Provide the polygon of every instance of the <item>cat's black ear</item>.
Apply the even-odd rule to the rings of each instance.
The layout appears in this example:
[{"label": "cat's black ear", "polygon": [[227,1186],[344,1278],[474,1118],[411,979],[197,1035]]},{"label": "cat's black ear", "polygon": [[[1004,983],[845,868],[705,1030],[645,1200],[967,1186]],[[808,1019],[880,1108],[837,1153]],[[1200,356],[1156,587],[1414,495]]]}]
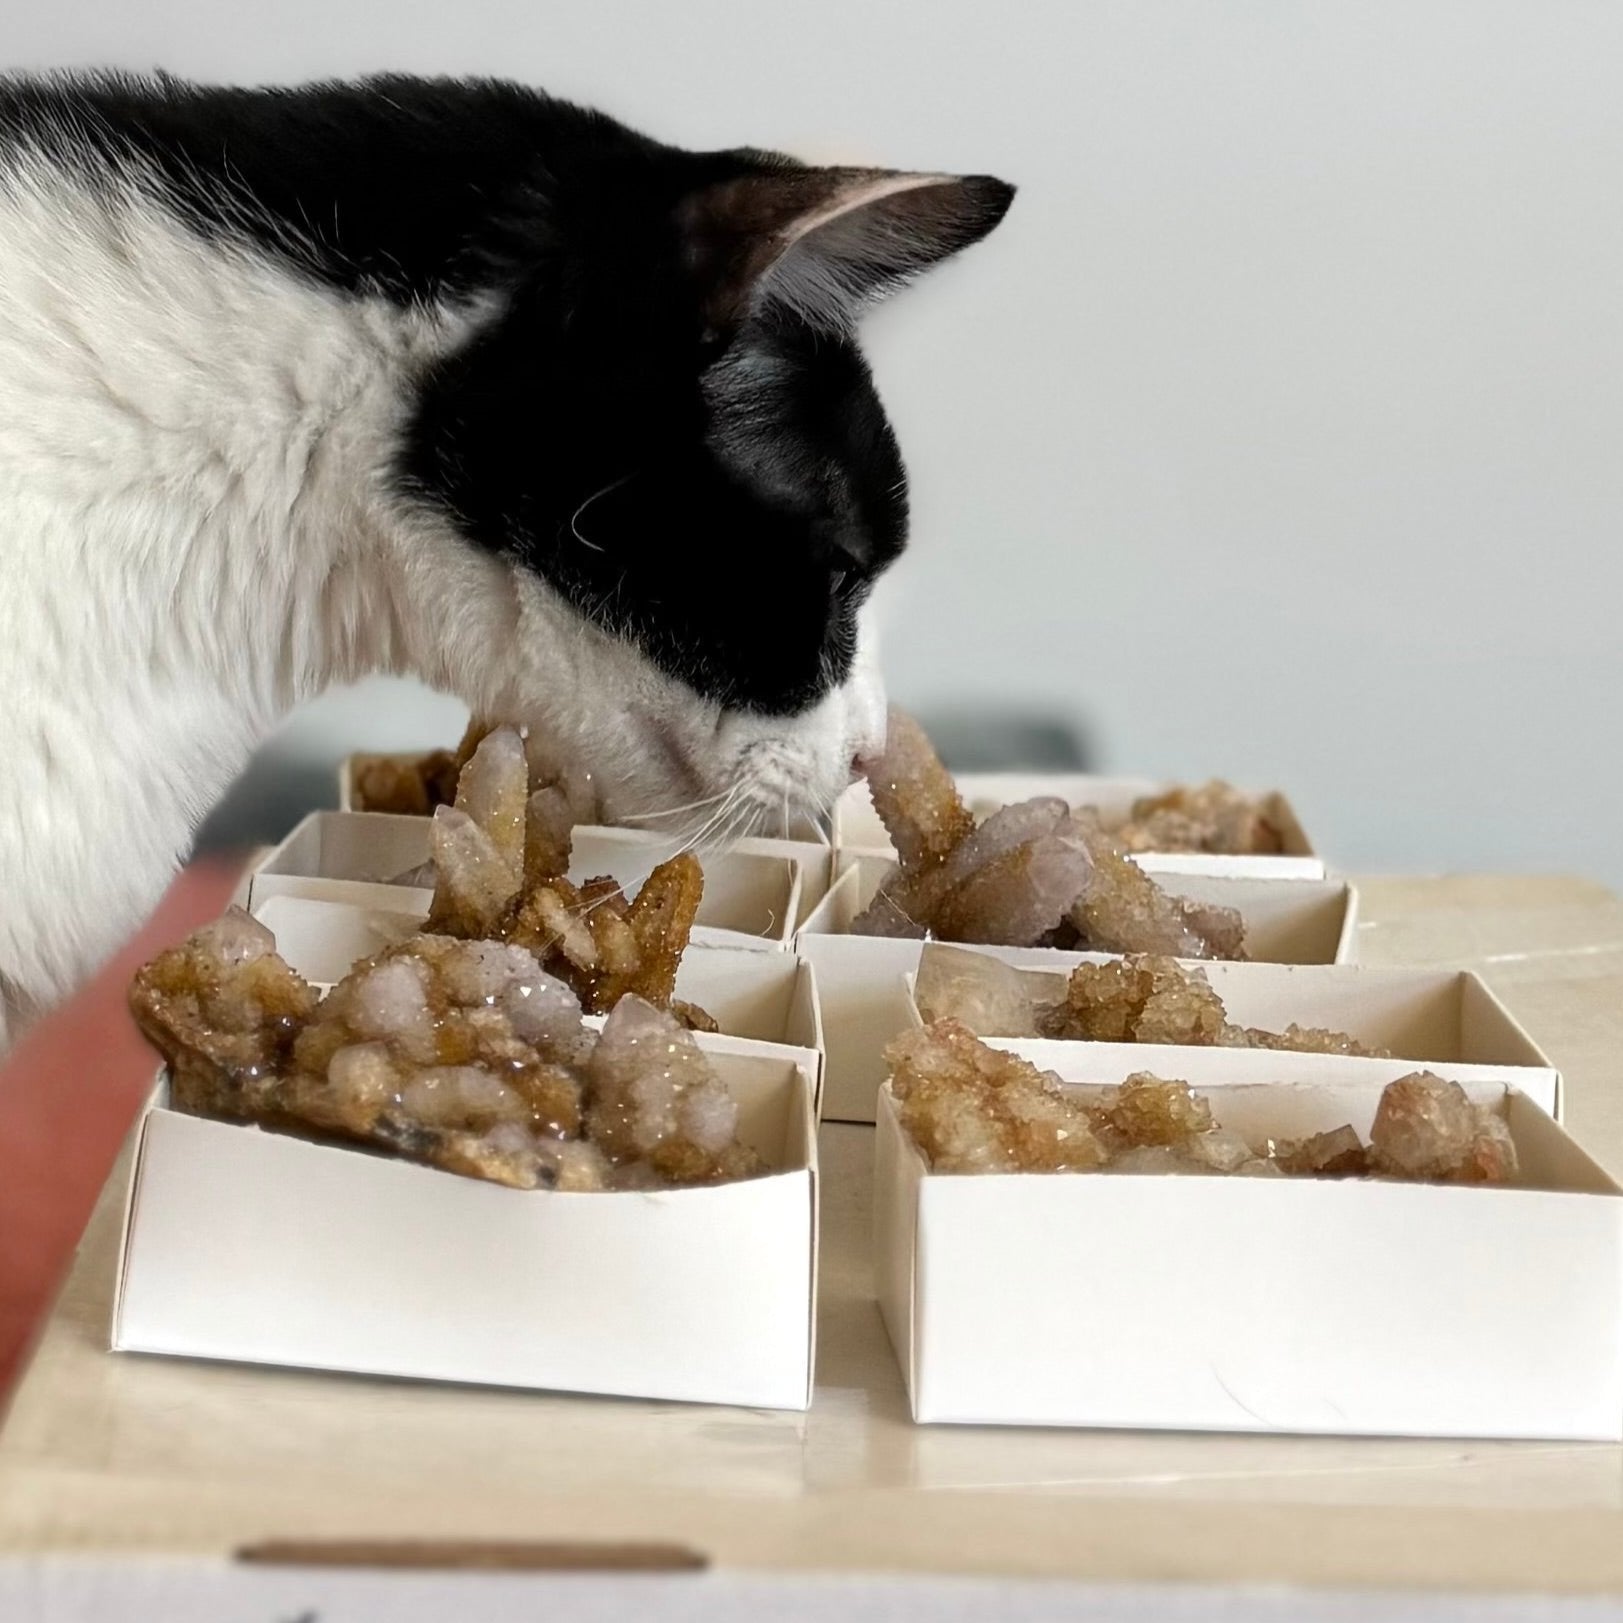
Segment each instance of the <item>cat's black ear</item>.
[{"label": "cat's black ear", "polygon": [[816,325],[841,330],[849,327],[862,307],[914,275],[984,238],[1002,219],[1014,196],[1014,186],[989,176],[959,176],[857,169],[800,167],[786,164],[713,184],[687,198],[679,217],[708,327],[725,329],[765,303],[780,303]]}]

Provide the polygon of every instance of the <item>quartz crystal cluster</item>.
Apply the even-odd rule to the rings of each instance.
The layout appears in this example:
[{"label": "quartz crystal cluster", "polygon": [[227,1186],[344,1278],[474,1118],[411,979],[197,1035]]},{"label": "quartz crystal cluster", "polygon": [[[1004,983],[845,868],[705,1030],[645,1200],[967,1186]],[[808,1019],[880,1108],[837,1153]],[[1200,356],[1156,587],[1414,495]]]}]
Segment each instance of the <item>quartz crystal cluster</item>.
[{"label": "quartz crystal cluster", "polygon": [[1018,946],[1040,945],[1159,953],[1192,958],[1243,957],[1243,925],[1237,912],[1171,896],[1130,860],[1092,812],[1074,811],[1060,798],[1038,798],[1001,808],[978,826],[920,726],[904,713],[892,711],[886,754],[869,772],[872,798],[898,854],[898,864],[852,927],[858,933]]},{"label": "quartz crystal cluster", "polygon": [[1279,1033],[1229,1022],[1225,1007],[1203,970],[1164,956],[1131,954],[1105,963],[1078,965],[1068,980],[1064,999],[1057,1003],[1039,1003],[1023,973],[984,954],[939,947],[923,956],[916,985],[916,1000],[925,1018],[954,1017],[978,1035],[1268,1049],[1388,1058],[1387,1050],[1363,1044],[1345,1032],[1290,1023]]},{"label": "quartz crystal cluster", "polygon": [[903,1125],[936,1171],[958,1173],[1037,1171],[1200,1172],[1278,1172],[1237,1135],[1215,1126],[1208,1104],[1184,1083],[1136,1073],[1116,1088],[1093,1090],[1067,1088],[1023,1059],[989,1048],[957,1021],[945,1020],[905,1033],[889,1046],[890,1084]]},{"label": "quartz crystal cluster", "polygon": [[487,723],[472,720],[456,750],[435,750],[414,758],[385,755],[361,755],[354,758],[351,768],[351,796],[353,809],[365,812],[428,816],[439,806],[454,804],[460,773],[485,735],[491,730]]},{"label": "quartz crystal cluster", "polygon": [[1022,1058],[989,1048],[959,1021],[943,1019],[901,1035],[887,1049],[891,1089],[902,1125],[937,1173],[1043,1172],[1194,1173],[1263,1176],[1367,1177],[1443,1183],[1504,1183],[1517,1176],[1516,1149],[1502,1114],[1470,1100],[1458,1084],[1421,1071],[1392,1082],[1383,1090],[1367,1147],[1350,1124],[1303,1139],[1255,1144],[1215,1122],[1209,1101],[1186,1084],[1141,1072],[1110,1088],[1068,1087]]},{"label": "quartz crystal cluster", "polygon": [[1261,802],[1219,779],[1200,786],[1179,786],[1161,794],[1136,800],[1126,820],[1109,829],[1123,849],[1133,852],[1197,852],[1230,855],[1277,854],[1283,850],[1282,832],[1267,818]]},{"label": "quartz crystal cluster", "polygon": [[1460,1085],[1421,1071],[1387,1085],[1371,1128],[1370,1158],[1373,1171],[1413,1180],[1476,1183],[1506,1182],[1518,1171],[1515,1145],[1503,1116],[1470,1100]]},{"label": "quartz crystal cluster", "polygon": [[504,726],[485,734],[460,772],[454,806],[440,806],[432,821],[432,854],[435,884],[426,930],[472,941],[501,940],[530,950],[548,972],[572,987],[588,1013],[607,1013],[626,995],[637,995],[699,1029],[716,1029],[708,1015],[672,1000],[676,976],[702,898],[703,874],[697,858],[687,852],[657,866],[631,901],[612,878],[593,878],[577,886],[567,878],[571,855],[572,817],[562,792],[548,786],[531,793],[525,749],[516,730]]},{"label": "quartz crystal cluster", "polygon": [[1203,971],[1161,956],[1129,955],[1117,961],[1079,965],[1070,976],[1063,1002],[1038,1012],[1035,1024],[1040,1035],[1069,1039],[1265,1049],[1367,1057],[1390,1057],[1386,1049],[1364,1044],[1345,1032],[1290,1023],[1280,1032],[1236,1025],[1228,1020],[1225,1006]]},{"label": "quartz crystal cluster", "polygon": [[450,1171],[517,1187],[587,1191],[716,1183],[764,1172],[760,1158],[738,1138],[738,1105],[676,1017],[632,993],[621,997],[599,1033],[584,1024],[579,996],[522,944],[422,934],[356,965],[323,1000],[277,954],[271,932],[237,909],[139,970],[130,989],[134,1018],[170,1066],[172,1103],[181,1110],[326,1140],[359,1144]]}]

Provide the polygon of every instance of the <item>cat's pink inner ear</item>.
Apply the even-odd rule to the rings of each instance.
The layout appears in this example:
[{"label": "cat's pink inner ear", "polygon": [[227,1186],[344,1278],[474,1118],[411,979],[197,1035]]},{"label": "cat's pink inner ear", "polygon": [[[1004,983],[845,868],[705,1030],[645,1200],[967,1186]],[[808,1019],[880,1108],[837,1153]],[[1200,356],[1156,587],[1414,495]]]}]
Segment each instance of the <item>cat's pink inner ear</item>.
[{"label": "cat's pink inner ear", "polygon": [[709,323],[726,327],[767,301],[780,303],[816,325],[845,330],[866,303],[918,272],[981,239],[1000,221],[1014,195],[1012,186],[992,178],[853,169],[808,168],[749,175],[710,188],[689,199],[681,218]]}]

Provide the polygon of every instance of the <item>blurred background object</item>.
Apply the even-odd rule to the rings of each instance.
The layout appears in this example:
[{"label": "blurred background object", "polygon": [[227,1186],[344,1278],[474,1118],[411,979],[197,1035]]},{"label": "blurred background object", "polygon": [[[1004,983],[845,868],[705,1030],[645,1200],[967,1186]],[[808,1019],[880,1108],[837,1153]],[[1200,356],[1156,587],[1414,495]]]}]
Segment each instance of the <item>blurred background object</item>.
[{"label": "blurred background object", "polygon": [[[884,590],[894,693],[937,724],[978,713],[987,726],[947,741],[962,764],[987,764],[1008,739],[1089,738],[1098,770],[1284,786],[1334,858],[1357,869],[1572,869],[1623,884],[1619,695],[1623,690],[1623,297],[1621,8],[1518,0],[1381,0],[1333,6],[1209,5],[1203,0],[987,7],[964,0],[825,0],[813,7],[730,0],[431,6],[364,0],[287,0],[273,8],[221,8],[201,0],[17,0],[6,20],[13,66],[119,65],[252,83],[381,69],[498,73],[532,81],[693,147],[763,144],[818,158],[1003,174],[1022,187],[1009,221],[989,242],[873,316],[866,344],[912,469],[915,544]],[[459,729],[439,697],[373,683],[295,718],[221,817],[286,816],[306,795],[330,797],[332,764],[351,748],[451,742]]]}]

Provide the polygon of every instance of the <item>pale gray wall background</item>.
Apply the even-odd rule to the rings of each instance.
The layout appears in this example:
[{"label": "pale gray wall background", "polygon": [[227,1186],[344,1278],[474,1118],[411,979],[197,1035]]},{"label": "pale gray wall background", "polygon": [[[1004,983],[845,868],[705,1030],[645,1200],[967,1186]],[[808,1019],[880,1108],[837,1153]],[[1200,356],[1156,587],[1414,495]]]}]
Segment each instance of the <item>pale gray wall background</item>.
[{"label": "pale gray wall background", "polygon": [[[1079,719],[1109,769],[1282,783],[1340,860],[1366,868],[1567,868],[1623,883],[1618,693],[1623,681],[1623,6],[1562,0],[977,4],[954,0],[450,3],[291,0],[254,8],[191,0],[85,4],[10,0],[3,47],[13,66],[110,63],[252,82],[378,69],[503,72],[597,104],[666,138],[695,145],[764,144],[811,156],[1002,173],[1023,188],[1009,221],[988,244],[872,319],[868,346],[914,474],[914,548],[889,588],[891,683],[900,699],[940,708],[961,699],[1037,699]],[[333,699],[297,720],[284,745],[305,755],[454,734],[456,706],[394,687]]]}]

